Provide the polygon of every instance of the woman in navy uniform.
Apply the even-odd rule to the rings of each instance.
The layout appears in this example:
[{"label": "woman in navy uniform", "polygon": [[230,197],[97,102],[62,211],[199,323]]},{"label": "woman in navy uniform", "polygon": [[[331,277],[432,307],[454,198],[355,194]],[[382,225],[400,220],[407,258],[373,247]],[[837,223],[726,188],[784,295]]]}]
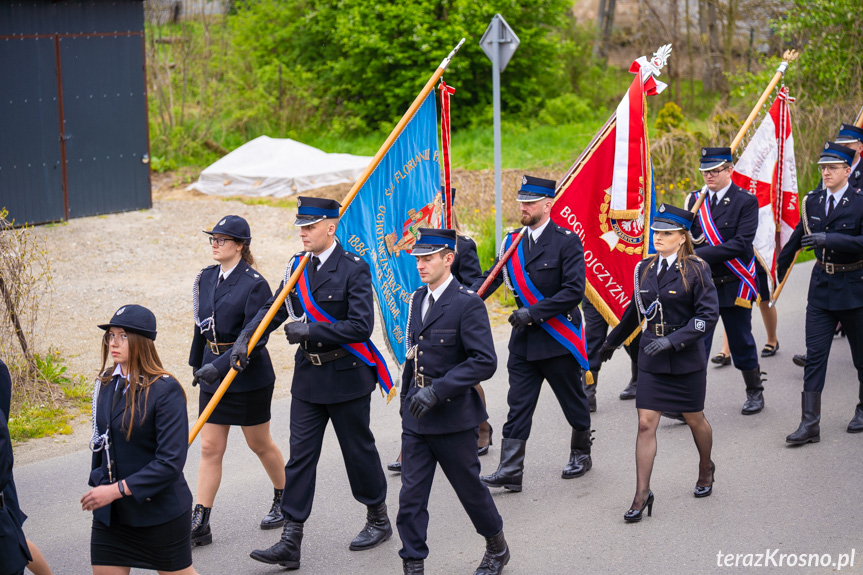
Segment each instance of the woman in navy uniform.
[{"label": "woman in navy uniform", "polygon": [[188,448],[188,422],[185,394],[179,382],[163,368],[154,344],[156,336],[156,319],[150,310],[138,305],[126,305],[117,310],[109,323],[98,326],[106,332],[103,339],[102,364],[94,392],[94,435],[91,445],[93,454],[89,485],[94,487],[81,498],[82,510],[94,512],[91,534],[91,560],[94,575],[128,574],[132,567],[182,575],[193,575],[190,540],[192,496],[183,474]]},{"label": "woman in navy uniform", "polygon": [[[556,186],[553,180],[524,176],[517,199],[521,207],[521,224],[530,228],[523,238],[524,269],[543,298],[531,306],[516,293],[518,309],[508,318],[513,327],[509,343],[509,390],[507,398],[509,410],[502,434],[500,465],[494,473],[481,478],[486,485],[520,492],[522,488],[526,443],[531,431],[533,416],[544,380],[548,381],[571,428],[570,457],[561,474],[564,479],[580,477],[592,468],[590,417],[589,407],[583,384],[583,370],[573,354],[540,325],[548,320],[562,316],[560,323],[566,322],[579,329],[582,317],[578,305],[582,300],[585,283],[585,270],[583,246],[578,236],[549,220]],[[505,280],[502,274],[495,278],[483,298],[489,297]],[[490,270],[474,282],[472,290],[479,289]]]},{"label": "woman in navy uniform", "polygon": [[[705,181],[704,191],[696,191],[687,196],[686,208],[693,206],[699,193],[707,193],[704,210],[709,210],[713,226],[719,237],[714,246],[705,233],[697,216],[693,219],[691,236],[696,246],[695,253],[710,265],[718,296],[720,317],[728,337],[733,365],[742,372],[747,398],[741,410],[742,415],[758,414],[764,409],[763,384],[757,349],[751,330],[752,302],[757,299],[757,278],[753,280],[753,288],[748,297],[742,297],[746,293],[739,276],[728,266],[735,265],[748,266],[754,259],[753,243],[758,223],[758,202],[754,195],[742,189],[731,181],[732,153],[730,147],[702,148],[700,169]],[[705,334],[705,347],[709,357],[712,344],[713,329]]]},{"label": "woman in navy uniform", "polygon": [[656,256],[643,260],[636,266],[634,295],[618,326],[611,332],[600,352],[603,361],[607,361],[618,347],[640,326],[643,319],[647,320],[640,342],[638,385],[636,399],[639,423],[636,450],[637,487],[631,507],[623,516],[628,523],[641,520],[645,507],[651,515],[654,497],[650,488],[650,479],[656,452],[656,431],[662,411],[681,412],[691,430],[700,457],[698,478],[694,492],[695,497],[711,496],[715,466],[711,460],[712,430],[703,412],[706,388],[707,353],[704,344],[704,334],[713,330],[719,316],[717,292],[712,282],[709,265],[695,255],[688,232],[693,218],[692,212],[671,206],[661,205],[652,225]]},{"label": "woman in navy uniform", "polygon": [[0,575],[16,575],[23,574],[25,568],[32,559],[22,528],[22,524],[26,517],[20,510],[13,475],[13,465],[14,461],[11,440],[8,428],[11,394],[11,380],[9,372],[4,362],[0,359],[0,559]]},{"label": "woman in navy uniform", "polygon": [[[201,270],[192,288],[195,326],[189,361],[194,373],[193,385],[200,384],[199,413],[203,412],[223,379],[230,369],[229,354],[236,337],[272,295],[267,281],[253,267],[255,262],[250,250],[251,234],[247,221],[240,216],[230,215],[220,220],[212,230],[203,232],[209,235],[213,259],[218,263]],[[212,540],[210,516],[222,474],[222,464],[231,425],[241,426],[247,445],[259,458],[273,485],[274,493],[269,511],[260,524],[262,530],[282,527],[284,520],[279,507],[284,486],[284,459],[270,432],[271,404],[275,380],[274,370],[267,349],[261,346],[252,355],[248,369],[238,374],[201,431],[201,458],[198,471],[197,500],[193,513],[191,538],[193,546],[210,544]]]},{"label": "woman in navy uniform", "polygon": [[863,192],[848,184],[854,150],[828,141],[819,160],[824,185],[822,189],[809,193],[804,200],[801,220],[780,254],[777,262],[779,278],[784,278],[800,247],[813,248],[817,259],[810,278],[805,324],[807,353],[802,396],[802,417],[798,429],[785,439],[791,445],[820,442],[821,396],[825,383],[829,353],[836,328],[840,320],[845,330],[859,382],[858,404],[847,430],[850,434],[863,432],[863,256]]},{"label": "woman in navy uniform", "polygon": [[[251,554],[252,559],[293,569],[299,568],[304,523],[310,515],[315,492],[316,470],[327,425],[331,420],[343,454],[348,478],[354,498],[367,507],[367,523],[350,545],[351,550],[371,549],[391,538],[392,532],[385,501],[387,488],[386,479],[370,426],[370,400],[378,378],[375,367],[365,364],[342,345],[368,342],[374,326],[374,315],[370,267],[360,257],[343,249],[335,238],[340,206],[338,202],[321,198],[297,197],[298,213],[296,223],[305,250],[313,254],[304,271],[311,297],[320,309],[333,318],[333,322],[307,321],[296,289],[280,307],[264,333],[270,333],[290,317],[295,320],[284,327],[290,344],[301,344],[297,350],[291,391],[290,454],[285,469],[286,488],[280,503],[285,522],[280,541],[266,550],[255,550]],[[231,365],[239,370],[245,369],[249,343],[252,334],[275,301],[275,296],[267,301],[239,336],[231,352]],[[294,261],[301,253],[292,258],[279,291],[292,273]]]},{"label": "woman in navy uniform", "polygon": [[424,573],[424,560],[427,556],[428,501],[438,462],[479,534],[486,538],[486,552],[475,575],[498,575],[509,560],[510,553],[503,534],[503,523],[487,487],[479,479],[480,464],[475,447],[480,423],[487,419],[487,413],[475,385],[492,377],[496,369],[497,360],[487,313],[481,299],[456,281],[450,270],[455,256],[456,231],[448,229],[420,229],[411,254],[417,258],[417,268],[424,285],[412,294],[407,330],[409,351],[402,380],[402,393],[406,399],[402,422],[403,471],[397,525],[403,546],[399,553],[405,574],[418,575]]}]

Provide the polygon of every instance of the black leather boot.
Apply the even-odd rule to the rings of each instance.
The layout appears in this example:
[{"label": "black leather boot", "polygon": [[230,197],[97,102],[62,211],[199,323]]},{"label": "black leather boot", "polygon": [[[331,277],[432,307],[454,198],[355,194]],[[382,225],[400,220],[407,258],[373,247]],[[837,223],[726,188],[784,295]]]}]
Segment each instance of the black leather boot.
[{"label": "black leather boot", "polygon": [[276,544],[265,550],[256,550],[250,553],[250,557],[258,561],[269,564],[277,564],[288,569],[298,569],[300,566],[301,550],[301,546],[303,535],[303,523],[295,522],[291,520],[286,520],[280,540]]},{"label": "black leather boot", "polygon": [[191,544],[193,547],[198,546],[204,546],[212,543],[212,535],[209,520],[212,507],[204,507],[200,504],[196,504],[193,511],[191,527]]},{"label": "black leather boot", "polygon": [[367,507],[367,520],[366,524],[360,532],[353,540],[349,546],[350,550],[367,550],[378,546],[390,538],[393,533],[389,518],[388,519],[387,508],[385,502],[378,505]]},{"label": "black leather boot", "polygon": [[636,398],[637,382],[638,368],[636,362],[631,362],[631,378],[626,388],[621,392],[619,396],[621,400],[628,400]]},{"label": "black leather boot", "polygon": [[562,478],[567,479],[579,477],[585,474],[592,467],[591,450],[592,441],[591,436],[591,430],[587,429],[582,431],[573,430],[571,440],[571,455],[568,463],[563,470],[562,474]]},{"label": "black leather boot", "polygon": [[486,538],[486,550],[483,558],[474,575],[498,575],[502,573],[504,566],[510,561],[510,552],[502,530],[494,536]]},{"label": "black leather boot", "polygon": [[587,385],[585,380],[584,386],[584,390],[588,400],[589,406],[589,410],[591,413],[596,412],[597,408],[596,391],[598,383],[598,372],[591,372],[593,376],[594,385]]},{"label": "black leather boot", "polygon": [[280,506],[282,496],[284,489],[274,489],[274,496],[270,511],[262,520],[260,526],[261,530],[267,530],[279,528],[283,526],[285,521]]},{"label": "black leather boot", "polygon": [[508,438],[503,438],[501,448],[501,460],[498,468],[493,474],[480,477],[481,481],[489,487],[502,487],[508,490],[516,492],[522,491],[522,486],[526,441]]},{"label": "black leather boot", "polygon": [[420,559],[403,559],[403,575],[424,575],[424,560]]},{"label": "black leather boot", "polygon": [[853,418],[850,422],[847,428],[847,433],[858,433],[863,432],[863,401],[856,406],[855,414]]},{"label": "black leather boot", "polygon": [[786,437],[786,442],[793,445],[802,445],[810,442],[815,443],[820,442],[820,422],[821,400],[821,393],[817,392],[804,392],[802,394],[802,415],[801,422],[797,430]]},{"label": "black leather boot", "polygon": [[766,380],[761,379],[762,373],[760,370],[760,365],[753,370],[742,371],[743,378],[746,385],[746,389],[747,399],[743,406],[741,413],[744,415],[756,414],[762,411],[764,407],[763,388],[762,382]]}]

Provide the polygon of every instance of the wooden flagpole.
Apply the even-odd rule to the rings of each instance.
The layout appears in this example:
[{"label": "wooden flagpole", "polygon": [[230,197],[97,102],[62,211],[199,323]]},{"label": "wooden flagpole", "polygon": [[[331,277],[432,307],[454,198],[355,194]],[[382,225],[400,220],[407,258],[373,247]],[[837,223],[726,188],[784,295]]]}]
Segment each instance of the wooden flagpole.
[{"label": "wooden flagpole", "polygon": [[[762,107],[775,87],[781,80],[792,61],[796,60],[798,53],[796,50],[786,50],[783,56],[783,61],[778,67],[776,72],[754,107],[736,135],[730,146],[732,154],[733,154],[757,116]],[[707,194],[700,194],[690,211],[694,213],[698,212]]]},{"label": "wooden flagpole", "polygon": [[[341,204],[340,218],[344,213],[400,134],[422,104],[437,82],[446,70],[451,60],[466,41],[464,37],[440,64],[390,134],[360,177],[355,183]],[[301,259],[249,341],[248,350],[253,351],[255,346],[291,291],[293,290],[311,255],[308,251]],[[190,431],[188,442],[192,443],[239,372],[232,368],[228,373],[199,417]]]},{"label": "wooden flagpole", "polygon": [[861,107],[856,119],[854,125],[859,128],[863,128],[863,107]]}]

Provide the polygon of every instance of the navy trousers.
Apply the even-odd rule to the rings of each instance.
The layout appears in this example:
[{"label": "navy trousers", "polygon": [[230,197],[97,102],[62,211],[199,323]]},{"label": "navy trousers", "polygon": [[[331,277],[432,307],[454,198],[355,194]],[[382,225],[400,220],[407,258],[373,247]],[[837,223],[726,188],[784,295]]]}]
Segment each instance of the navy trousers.
[{"label": "navy trousers", "polygon": [[828,359],[837,325],[841,322],[851,349],[852,359],[857,371],[860,384],[859,399],[863,403],[863,308],[835,311],[830,311],[816,306],[810,301],[806,310],[806,337],[807,357],[804,375],[804,392],[822,392],[825,382]]},{"label": "navy trousers", "polygon": [[397,527],[403,546],[398,555],[404,559],[425,559],[428,555],[427,534],[429,519],[428,502],[438,462],[478,533],[484,537],[491,537],[503,529],[503,521],[487,488],[479,479],[480,465],[477,453],[478,427],[468,430],[446,434],[424,435],[405,430],[402,434],[402,486],[399,497],[399,509],[397,517]]},{"label": "navy trousers", "polygon": [[327,424],[331,420],[340,445],[352,493],[355,499],[366,506],[378,505],[386,500],[387,485],[380,459],[370,427],[370,395],[345,402],[330,404],[315,404],[293,398],[291,403],[290,426],[290,456],[285,468],[286,483],[280,507],[286,518],[302,523],[310,516],[315,490],[317,464],[320,457],[323,439]]},{"label": "navy trousers", "polygon": [[[720,307],[719,311],[723,326],[728,339],[732,360],[735,367],[742,371],[748,371],[756,369],[759,365],[758,353],[754,339],[752,335],[751,324],[752,310],[738,306]],[[715,328],[705,334],[704,340],[707,357],[711,356],[711,347]]]},{"label": "navy trousers", "polygon": [[509,387],[508,398],[509,412],[503,430],[503,438],[527,440],[530,434],[533,416],[542,386],[543,381],[547,380],[557,398],[567,420],[573,429],[580,431],[590,429],[590,418],[589,407],[583,384],[583,370],[575,358],[569,354],[533,362],[511,352],[507,364],[509,375]]}]

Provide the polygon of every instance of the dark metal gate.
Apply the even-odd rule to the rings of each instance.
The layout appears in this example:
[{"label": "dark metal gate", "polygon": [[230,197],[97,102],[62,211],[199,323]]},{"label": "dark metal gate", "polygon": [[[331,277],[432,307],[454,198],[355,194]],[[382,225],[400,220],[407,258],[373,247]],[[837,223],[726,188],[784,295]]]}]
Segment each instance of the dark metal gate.
[{"label": "dark metal gate", "polygon": [[144,50],[143,7],[141,0],[106,2],[44,2],[0,3],[0,208],[5,207],[16,224],[43,222],[151,207]]}]

